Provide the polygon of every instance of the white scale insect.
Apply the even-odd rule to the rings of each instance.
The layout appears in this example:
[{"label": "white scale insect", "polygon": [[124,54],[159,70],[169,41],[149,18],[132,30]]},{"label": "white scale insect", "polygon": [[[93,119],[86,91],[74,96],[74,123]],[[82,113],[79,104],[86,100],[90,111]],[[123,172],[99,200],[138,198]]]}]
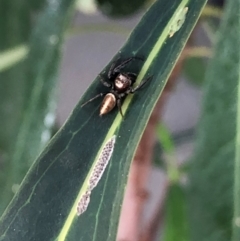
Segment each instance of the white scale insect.
[{"label": "white scale insect", "polygon": [[87,208],[90,201],[90,199],[91,191],[96,187],[102,176],[108,164],[113,152],[116,138],[115,134],[109,141],[107,141],[101,152],[96,164],[90,176],[88,184],[87,191],[83,194],[78,203],[77,208],[77,214],[78,216],[85,212]]},{"label": "white scale insect", "polygon": [[184,22],[186,18],[186,15],[188,11],[188,7],[183,7],[185,8],[181,8],[177,13],[169,29],[169,37],[171,38],[175,33],[176,32],[180,29]]}]

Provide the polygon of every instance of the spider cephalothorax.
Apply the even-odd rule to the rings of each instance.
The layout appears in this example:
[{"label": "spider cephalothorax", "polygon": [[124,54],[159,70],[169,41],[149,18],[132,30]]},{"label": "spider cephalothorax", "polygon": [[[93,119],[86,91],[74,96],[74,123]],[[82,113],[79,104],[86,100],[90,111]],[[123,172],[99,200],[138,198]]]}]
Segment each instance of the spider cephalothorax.
[{"label": "spider cephalothorax", "polygon": [[119,61],[119,59],[112,64],[108,72],[108,81],[104,80],[102,76],[100,74],[100,79],[103,85],[109,88],[110,89],[109,91],[105,93],[101,93],[97,95],[83,104],[82,106],[83,106],[88,103],[101,96],[105,96],[102,102],[100,109],[100,116],[101,116],[110,112],[116,105],[117,104],[119,110],[122,116],[123,116],[121,108],[122,102],[122,101],[128,94],[133,93],[142,87],[146,82],[152,78],[152,76],[144,80],[137,86],[133,87],[134,82],[135,83],[137,76],[135,73],[127,72],[122,72],[122,69],[129,63],[134,59],[143,60],[142,58],[138,57],[131,57],[127,59],[122,61],[121,63],[117,64]]}]

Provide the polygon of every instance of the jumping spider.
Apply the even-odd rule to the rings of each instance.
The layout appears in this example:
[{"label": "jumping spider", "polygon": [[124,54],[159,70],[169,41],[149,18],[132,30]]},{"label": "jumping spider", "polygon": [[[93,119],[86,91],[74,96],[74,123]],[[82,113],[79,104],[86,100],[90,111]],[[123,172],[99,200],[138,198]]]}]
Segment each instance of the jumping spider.
[{"label": "jumping spider", "polygon": [[110,112],[116,105],[117,104],[119,111],[122,117],[123,117],[122,108],[121,110],[122,101],[128,94],[133,93],[140,89],[142,87],[150,80],[152,79],[152,76],[149,77],[141,82],[138,86],[134,87],[133,86],[137,78],[137,74],[129,72],[121,72],[122,69],[133,60],[137,59],[139,60],[143,60],[142,58],[138,57],[131,57],[124,60],[119,64],[116,63],[119,62],[119,59],[112,64],[108,72],[108,78],[109,82],[105,81],[102,77],[103,76],[99,75],[101,83],[110,89],[109,91],[105,93],[101,93],[92,98],[83,104],[81,105],[83,106],[99,97],[103,96],[105,95],[100,108],[100,116],[101,116]]}]

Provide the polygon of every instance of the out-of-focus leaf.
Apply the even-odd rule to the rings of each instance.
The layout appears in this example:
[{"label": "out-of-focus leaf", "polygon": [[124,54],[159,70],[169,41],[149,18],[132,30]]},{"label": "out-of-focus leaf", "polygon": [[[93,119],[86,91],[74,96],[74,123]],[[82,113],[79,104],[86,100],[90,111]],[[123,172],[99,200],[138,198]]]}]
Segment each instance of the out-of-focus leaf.
[{"label": "out-of-focus leaf", "polygon": [[22,45],[15,48],[9,50],[3,51],[5,52],[0,52],[0,72],[5,71],[5,70],[10,68],[15,65],[19,62],[25,59],[28,53],[28,48],[26,45]]},{"label": "out-of-focus leaf", "polygon": [[209,4],[220,7],[224,7],[223,6],[225,2],[225,0],[209,0],[209,2],[208,0]]},{"label": "out-of-focus leaf", "polygon": [[[155,2],[132,33],[126,43],[102,73],[106,79],[106,73],[112,63],[119,57],[123,59],[134,56],[140,56],[145,58],[144,62],[139,60],[132,61],[123,71],[137,72],[138,76],[135,84],[138,85],[144,79],[153,76],[151,80],[140,90],[126,98],[122,106],[124,117],[123,119],[116,108],[105,116],[99,117],[99,111],[100,99],[96,100],[82,107],[83,103],[101,92],[110,91],[99,82],[99,77],[94,81],[78,104],[65,124],[55,136],[36,161],[23,182],[19,191],[4,213],[0,221],[0,239],[5,241],[50,240],[115,240],[116,236],[120,209],[131,161],[154,106],[163,89],[170,74],[205,3],[201,0],[182,0],[164,1],[160,0]],[[186,17],[185,21],[179,30],[173,34],[172,30],[176,30],[179,24]],[[33,228],[29,229],[29,223]]]},{"label": "out-of-focus leaf", "polygon": [[156,133],[158,140],[161,144],[164,152],[168,154],[172,154],[173,153],[175,148],[174,143],[169,130],[168,129],[163,123],[158,123],[157,127],[156,128]]},{"label": "out-of-focus leaf", "polygon": [[[19,62],[15,61],[15,65],[13,65],[14,59],[6,65],[6,59],[2,59],[3,55],[0,60],[2,68],[0,74],[0,84],[1,82],[0,94],[0,163],[0,215],[6,205],[10,200],[8,196],[8,201],[4,200],[4,189],[6,185],[6,179],[10,175],[8,167],[11,165],[11,159],[10,155],[12,155],[16,141],[16,134],[17,136],[19,126],[23,117],[24,106],[27,98],[26,87],[29,84],[25,77],[26,71],[26,61],[21,61]],[[28,40],[30,32],[30,24],[31,18],[29,8],[29,4],[27,0],[17,1],[2,0],[0,3],[0,53],[6,53],[5,51],[13,49],[19,46],[25,46]],[[18,49],[18,58],[20,53],[20,58],[27,52],[25,47]],[[9,64],[13,67],[6,69],[5,67],[10,67]],[[13,195],[12,190],[11,192],[11,198]]]},{"label": "out-of-focus leaf", "polygon": [[[240,26],[240,4],[239,0],[232,1],[227,1],[226,6],[218,36],[218,41],[215,50],[214,56],[208,67],[204,89],[204,97],[202,113],[197,134],[197,142],[196,149],[194,154],[190,176],[191,191],[189,196],[191,201],[191,209],[190,213],[191,219],[191,224],[192,240],[197,241],[207,240],[210,241],[230,241],[233,234],[232,240],[236,241],[240,239],[240,234],[236,235],[235,230],[239,230],[239,226],[234,225],[234,232],[232,231],[233,213],[240,215],[239,211],[240,199],[236,194],[240,194],[239,185],[237,191],[237,183],[239,183],[239,175],[235,177],[236,186],[234,191],[233,185],[234,177],[234,167],[235,151],[239,151],[239,145],[235,136],[239,136],[239,130],[236,126],[237,122],[237,114],[240,109],[239,95],[238,91],[240,78],[240,48],[240,36],[239,32]],[[233,208],[233,198],[235,192],[235,204],[239,208]],[[239,173],[239,165],[235,166]]]},{"label": "out-of-focus leaf", "polygon": [[115,17],[122,17],[134,14],[142,8],[146,2],[146,0],[130,0],[132,1],[126,0],[120,0],[122,1],[116,0],[96,0],[99,8],[100,10],[101,11],[108,16]]},{"label": "out-of-focus leaf", "polygon": [[[50,1],[44,12],[40,16],[32,35],[29,46],[30,49],[28,58],[20,67],[20,64],[6,72],[2,73],[2,81],[1,106],[0,110],[3,114],[1,120],[1,129],[0,138],[1,150],[6,158],[1,169],[0,194],[0,212],[4,209],[11,199],[13,195],[12,187],[19,185],[33,161],[45,145],[51,135],[51,129],[54,122],[55,96],[55,86],[57,78],[57,70],[61,53],[61,46],[65,28],[66,22],[69,16],[69,9],[72,8],[74,1],[58,1]],[[11,7],[17,11],[22,11],[19,15],[20,22],[25,18],[31,14],[29,8],[25,9],[16,10],[15,1],[6,1]],[[9,36],[9,30],[13,38],[19,31],[21,34],[26,26],[20,26],[15,34],[9,25],[10,30],[6,28],[5,35]],[[6,11],[10,16],[6,15],[3,19],[6,23],[15,23],[9,7]]]},{"label": "out-of-focus leaf", "polygon": [[200,58],[190,57],[192,58],[187,58],[184,60],[183,69],[184,73],[189,81],[192,83],[194,83],[196,85],[202,85],[204,80],[206,68],[206,64],[204,61],[204,59]]},{"label": "out-of-focus leaf", "polygon": [[165,166],[163,158],[163,149],[160,143],[158,142],[160,141],[157,141],[154,146],[153,153],[152,161],[155,166],[159,168],[165,168]]},{"label": "out-of-focus leaf", "polygon": [[157,140],[156,144],[154,148],[153,157],[153,161],[156,166],[163,168],[165,168],[165,165],[164,160],[166,156],[169,156],[173,154],[174,152],[175,146],[173,140],[169,131],[166,126],[162,123],[158,123],[158,124],[156,128],[156,132]]},{"label": "out-of-focus leaf", "polygon": [[[216,33],[219,28],[220,21],[222,17],[222,5],[221,7],[217,7],[217,3],[216,5],[208,4],[210,5],[207,5],[203,12],[202,17],[203,18],[202,25],[210,41],[214,44],[215,42],[215,37]],[[221,6],[221,3],[220,4]]]},{"label": "out-of-focus leaf", "polygon": [[189,235],[189,227],[187,213],[186,192],[180,184],[176,183],[172,183],[169,187],[165,204],[166,208],[165,209],[165,217],[163,234],[164,236],[162,240],[165,241],[186,241],[190,240]]},{"label": "out-of-focus leaf", "polygon": [[93,14],[97,13],[97,5],[96,0],[77,0],[76,3],[76,9],[86,14]]},{"label": "out-of-focus leaf", "polygon": [[[30,7],[31,5],[31,10],[36,11],[39,11],[43,9],[45,4],[46,4],[46,0],[31,0],[30,2],[29,0]],[[37,12],[33,12],[35,13]]]}]

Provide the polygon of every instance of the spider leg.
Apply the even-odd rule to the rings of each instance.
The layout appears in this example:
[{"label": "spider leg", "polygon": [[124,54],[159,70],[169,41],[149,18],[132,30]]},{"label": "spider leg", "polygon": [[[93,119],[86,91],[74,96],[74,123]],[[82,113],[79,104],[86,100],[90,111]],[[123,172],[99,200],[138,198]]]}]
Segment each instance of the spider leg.
[{"label": "spider leg", "polygon": [[117,63],[120,59],[120,57],[115,61],[113,62],[108,72],[108,78],[111,79],[115,73],[113,71],[115,68]]},{"label": "spider leg", "polygon": [[117,103],[118,109],[122,117],[123,118],[124,118],[121,107],[121,99],[119,99],[121,98],[117,99]]},{"label": "spider leg", "polygon": [[104,80],[104,79],[101,75],[100,73],[98,76],[100,79],[101,83],[105,86],[109,88],[112,87],[112,84],[111,84]]},{"label": "spider leg", "polygon": [[131,80],[133,84],[135,82],[137,78],[137,74],[130,72],[126,72],[128,73],[125,73]]},{"label": "spider leg", "polygon": [[115,74],[119,73],[122,68],[123,68],[129,63],[133,60],[137,59],[143,61],[144,59],[140,57],[131,57],[129,58],[128,58],[122,62],[122,63],[117,66],[116,65],[116,64],[119,60],[121,58],[116,59],[118,60],[112,63],[114,64],[112,64],[108,73],[108,78],[112,78]]},{"label": "spider leg", "polygon": [[80,106],[82,107],[89,103],[90,102],[91,102],[96,99],[104,95],[106,93],[101,93],[92,98],[87,101]]},{"label": "spider leg", "polygon": [[143,80],[142,81],[139,85],[134,88],[131,88],[129,92],[132,93],[133,93],[143,87],[147,82],[153,78],[153,76],[148,77],[147,79]]}]

